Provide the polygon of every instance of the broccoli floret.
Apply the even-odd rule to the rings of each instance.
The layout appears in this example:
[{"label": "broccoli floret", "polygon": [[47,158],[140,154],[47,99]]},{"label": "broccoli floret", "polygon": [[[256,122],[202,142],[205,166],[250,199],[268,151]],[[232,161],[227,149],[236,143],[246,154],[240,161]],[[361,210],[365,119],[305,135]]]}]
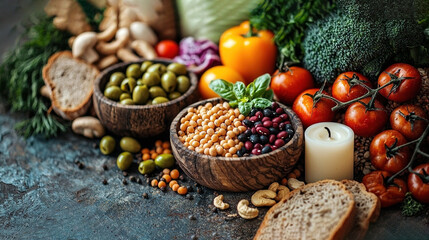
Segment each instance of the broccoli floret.
[{"label": "broccoli floret", "polygon": [[386,65],[396,61],[406,62],[416,65],[421,65],[422,61],[417,60],[412,53],[411,49],[419,48],[425,43],[424,24],[418,24],[416,8],[416,2],[421,0],[389,0],[372,1],[366,0],[337,0],[337,9],[329,16],[316,22],[307,29],[303,44],[305,54],[303,60],[304,67],[312,72],[317,82],[321,83],[326,80],[332,83],[341,72],[348,71],[358,71],[374,81]]}]

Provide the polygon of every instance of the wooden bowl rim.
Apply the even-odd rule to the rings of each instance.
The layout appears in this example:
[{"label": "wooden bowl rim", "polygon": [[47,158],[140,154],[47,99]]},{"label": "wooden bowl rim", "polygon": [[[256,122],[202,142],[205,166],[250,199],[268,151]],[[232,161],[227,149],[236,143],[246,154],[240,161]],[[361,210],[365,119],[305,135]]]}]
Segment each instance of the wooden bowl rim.
[{"label": "wooden bowl rim", "polygon": [[101,101],[106,104],[111,106],[125,109],[134,110],[154,109],[158,107],[168,107],[176,104],[183,101],[191,95],[197,88],[198,84],[198,80],[196,74],[188,70],[187,70],[191,85],[187,91],[179,97],[173,100],[167,102],[154,105],[127,105],[121,104],[106,97],[104,95],[101,91],[101,87],[100,86],[102,78],[111,72],[119,68],[136,63],[140,64],[145,61],[151,61],[155,63],[160,63],[169,64],[174,62],[173,60],[161,58],[150,60],[146,59],[142,59],[135,61],[118,63],[111,66],[102,71],[97,77],[94,83],[94,95]]},{"label": "wooden bowl rim", "polygon": [[[265,156],[274,155],[281,152],[286,150],[290,146],[294,144],[299,144],[299,142],[303,142],[303,126],[301,121],[294,111],[289,107],[278,102],[279,106],[283,108],[288,114],[290,119],[291,118],[290,114],[296,117],[298,121],[294,123],[296,127],[294,135],[286,144],[279,148],[275,150],[265,154],[256,155],[244,157],[227,157],[217,156],[215,157],[199,153],[195,151],[190,150],[184,146],[181,142],[178,137],[177,131],[180,120],[187,112],[189,108],[201,106],[203,102],[224,102],[223,98],[217,97],[219,98],[212,98],[199,101],[188,106],[181,110],[178,114],[173,120],[170,127],[170,139],[173,143],[173,139],[179,143],[178,148],[188,154],[201,158],[209,160],[230,161],[249,161],[261,159]],[[296,134],[297,130],[301,132],[301,134]]]}]

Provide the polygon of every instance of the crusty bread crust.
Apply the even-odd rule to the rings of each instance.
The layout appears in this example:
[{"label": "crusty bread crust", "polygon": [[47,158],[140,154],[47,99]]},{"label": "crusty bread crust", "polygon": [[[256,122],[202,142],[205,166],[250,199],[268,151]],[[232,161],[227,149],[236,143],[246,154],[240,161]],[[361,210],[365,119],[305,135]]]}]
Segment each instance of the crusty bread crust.
[{"label": "crusty bread crust", "polygon": [[[309,184],[308,184],[291,192],[284,198],[278,203],[269,209],[265,216],[263,221],[260,226],[254,238],[255,240],[262,239],[261,237],[263,229],[269,224],[269,220],[272,214],[280,207],[285,203],[293,196],[301,193],[301,191],[309,189],[318,185],[331,184],[339,186],[342,190],[351,200],[347,205],[347,209],[344,215],[340,219],[337,224],[332,230],[328,238],[326,239],[333,240],[343,239],[352,228],[354,223],[355,213],[355,205],[354,198],[351,192],[346,189],[345,185],[337,181],[333,180],[324,180]],[[288,239],[288,237],[284,235],[283,239]],[[320,227],[323,228],[323,226]]]},{"label": "crusty bread crust", "polygon": [[[93,85],[91,85],[91,88],[84,97],[84,100],[74,107],[68,108],[63,107],[59,102],[55,90],[56,86],[50,76],[49,71],[53,64],[60,58],[65,57],[72,59],[78,64],[85,66],[89,69],[94,73],[93,82],[94,82],[96,77],[99,73],[99,70],[93,65],[87,63],[77,58],[74,58],[71,51],[62,51],[54,54],[50,57],[47,63],[43,68],[42,73],[43,79],[46,85],[50,88],[52,93],[51,97],[51,101],[53,109],[58,115],[65,119],[69,120],[73,120],[76,118],[85,114],[91,105],[92,96],[93,92]],[[78,82],[75,84],[79,84]]]},{"label": "crusty bread crust", "polygon": [[[358,211],[362,211],[357,206],[356,210],[357,210],[356,220],[358,220],[358,215],[362,214],[366,214],[367,211],[367,215],[365,219],[361,219],[357,222],[355,221],[353,229],[347,237],[347,239],[352,239],[356,240],[363,239],[369,227],[370,222],[375,222],[377,219],[380,213],[381,204],[379,199],[376,195],[372,193],[367,191],[365,186],[363,184],[353,180],[342,180],[341,182],[346,185],[346,189],[347,188],[354,194],[363,194],[365,198],[372,200],[370,201],[376,204],[371,205],[369,209],[363,213]],[[347,186],[354,186],[359,188],[359,192],[355,193]],[[358,197],[355,197],[355,204],[365,204],[363,203],[359,203]]]}]

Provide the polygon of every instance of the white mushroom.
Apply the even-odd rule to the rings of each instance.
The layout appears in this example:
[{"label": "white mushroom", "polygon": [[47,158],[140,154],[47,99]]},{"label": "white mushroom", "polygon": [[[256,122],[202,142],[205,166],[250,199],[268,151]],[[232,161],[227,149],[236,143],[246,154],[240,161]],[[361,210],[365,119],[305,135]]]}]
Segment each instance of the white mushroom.
[{"label": "white mushroom", "polygon": [[94,46],[97,42],[97,34],[94,32],[85,32],[77,36],[73,42],[72,49],[72,53],[74,57],[80,58],[84,60],[89,63],[92,63],[98,60],[99,57],[97,53],[93,48]]},{"label": "white mushroom", "polygon": [[130,28],[131,37],[136,40],[143,40],[149,43],[153,46],[158,42],[157,37],[153,30],[152,30],[150,26],[143,22],[137,22],[139,21],[131,23]]},{"label": "white mushroom", "polygon": [[73,120],[72,127],[73,132],[77,133],[75,134],[80,134],[84,136],[89,138],[100,137],[104,136],[105,132],[104,128],[101,123],[97,118],[89,116],[83,116],[85,117],[80,117]]},{"label": "white mushroom", "polygon": [[105,55],[109,55],[114,54],[121,48],[125,46],[128,42],[130,37],[130,34],[128,28],[120,28],[116,33],[115,40],[111,42],[107,43],[108,42],[99,42],[96,46],[97,51],[101,54]]}]

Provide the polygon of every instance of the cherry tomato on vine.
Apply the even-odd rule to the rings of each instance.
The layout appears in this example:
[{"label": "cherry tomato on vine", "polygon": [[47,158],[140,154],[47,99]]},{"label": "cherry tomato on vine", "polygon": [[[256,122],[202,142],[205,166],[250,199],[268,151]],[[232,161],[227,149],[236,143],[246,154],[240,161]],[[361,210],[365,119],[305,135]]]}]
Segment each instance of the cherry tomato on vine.
[{"label": "cherry tomato on vine", "polygon": [[352,100],[361,96],[368,92],[364,87],[357,84],[350,82],[355,79],[355,80],[359,80],[366,85],[371,88],[372,86],[371,82],[367,78],[361,74],[356,72],[346,72],[339,75],[334,82],[332,88],[332,96],[338,100],[342,102],[346,102]]},{"label": "cherry tomato on vine", "polygon": [[162,40],[156,45],[155,49],[158,56],[158,57],[167,58],[171,59],[175,57],[179,54],[179,47],[177,43],[175,41],[171,40]]},{"label": "cherry tomato on vine", "polygon": [[[293,110],[298,116],[301,120],[305,128],[315,123],[322,122],[328,122],[334,120],[335,113],[331,109],[335,106],[335,102],[329,99],[323,98],[318,101],[313,108],[314,101],[312,97],[305,94],[314,95],[320,89],[314,88],[306,90],[299,95],[295,100],[292,107]],[[323,91],[324,94],[328,95],[327,93]]]},{"label": "cherry tomato on vine", "polygon": [[392,174],[394,174],[404,168],[408,163],[410,159],[410,151],[408,147],[403,147],[398,150],[394,148],[404,144],[408,142],[403,135],[399,132],[395,130],[385,130],[375,136],[370,145],[370,158],[372,164],[376,169],[386,171]]},{"label": "cherry tomato on vine", "polygon": [[422,175],[424,179],[421,178],[421,177],[414,173],[410,173],[408,177],[408,188],[414,198],[420,202],[425,204],[429,204],[429,163],[425,163],[420,165],[413,169],[413,171],[418,173]]},{"label": "cherry tomato on vine", "polygon": [[385,180],[391,175],[385,171],[373,171],[363,177],[362,182],[365,186],[368,191],[374,193],[380,200],[382,207],[388,207],[402,202],[404,199],[407,192],[407,187],[405,181],[401,179],[397,178],[394,179],[392,184],[388,186],[385,185]]},{"label": "cherry tomato on vine", "polygon": [[386,123],[388,119],[388,115],[383,105],[377,100],[374,101],[374,105],[375,109],[371,110],[367,110],[366,106],[361,103],[369,104],[371,97],[360,100],[361,102],[355,102],[350,105],[346,111],[345,116],[345,124],[351,128],[357,136],[368,137],[375,135],[382,130]]},{"label": "cherry tomato on vine", "polygon": [[420,137],[423,133],[428,123],[423,119],[427,119],[426,113],[421,107],[414,105],[409,104],[407,105],[402,105],[398,107],[393,110],[390,116],[390,124],[392,128],[400,132],[409,140],[414,140]]},{"label": "cherry tomato on vine", "polygon": [[279,100],[281,102],[288,105],[292,105],[297,96],[305,90],[309,89],[314,87],[314,81],[312,76],[310,72],[305,69],[300,67],[292,66],[284,72],[277,70],[274,74],[271,80],[271,88],[276,96]]},{"label": "cherry tomato on vine", "polygon": [[388,83],[392,79],[397,80],[405,78],[403,77],[409,78],[397,83],[388,86],[380,90],[379,93],[386,98],[393,101],[398,102],[404,102],[409,100],[415,97],[420,89],[422,82],[421,77],[417,69],[412,66],[408,64],[402,63],[397,63],[388,67],[385,71],[381,73],[378,79],[378,86],[382,86]]}]

